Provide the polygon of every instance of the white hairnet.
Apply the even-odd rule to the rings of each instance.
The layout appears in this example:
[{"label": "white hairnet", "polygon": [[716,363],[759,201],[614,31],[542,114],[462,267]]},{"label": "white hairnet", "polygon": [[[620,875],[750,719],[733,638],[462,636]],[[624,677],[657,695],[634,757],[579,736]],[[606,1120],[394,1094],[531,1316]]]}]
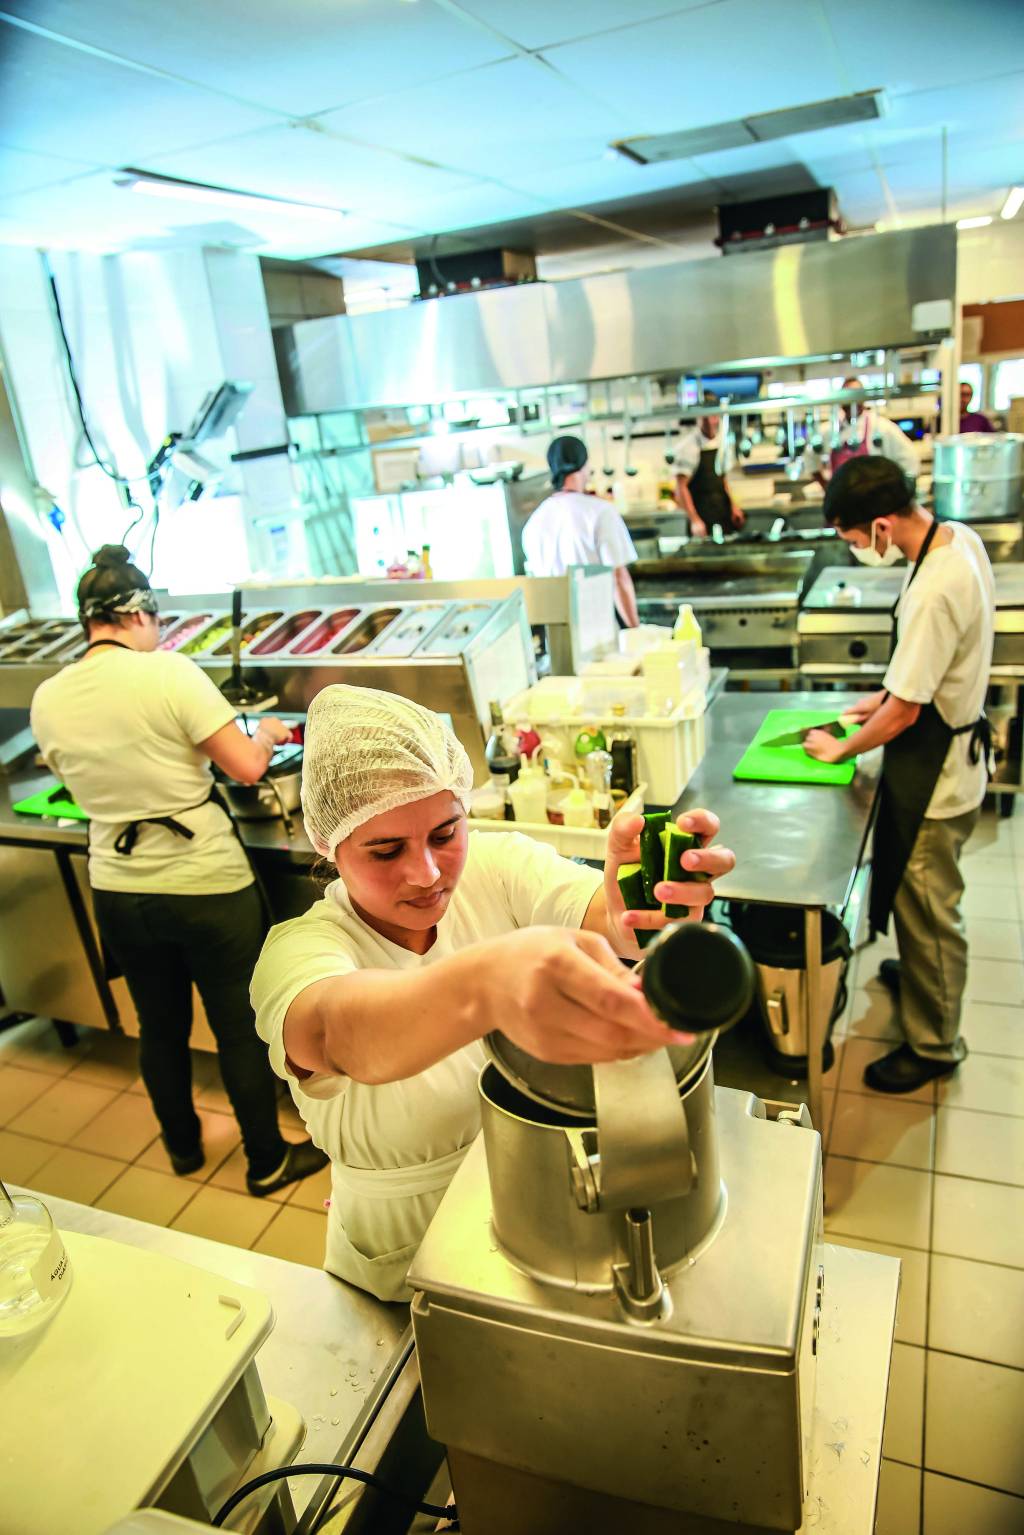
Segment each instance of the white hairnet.
[{"label": "white hairnet", "polygon": [[301,798],[305,827],[311,843],[322,856],[332,859],[337,845],[368,819],[448,789],[467,806],[473,778],[469,757],[449,726],[436,713],[397,695],[363,686],[329,685],[315,696],[308,710],[305,730]]}]

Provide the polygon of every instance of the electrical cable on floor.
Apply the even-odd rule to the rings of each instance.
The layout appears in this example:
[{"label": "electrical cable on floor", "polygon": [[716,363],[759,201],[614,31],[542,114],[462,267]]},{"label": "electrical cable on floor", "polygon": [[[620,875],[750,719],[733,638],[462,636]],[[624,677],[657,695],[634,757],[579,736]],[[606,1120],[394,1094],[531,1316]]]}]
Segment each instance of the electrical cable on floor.
[{"label": "electrical cable on floor", "polygon": [[287,1466],[268,1471],[242,1485],[226,1500],[211,1521],[213,1527],[221,1527],[232,1512],[250,1494],[264,1486],[299,1475],[334,1476],[356,1480],[376,1489],[405,1504],[413,1511],[457,1522],[457,1512],[454,1505],[443,1506],[422,1502],[390,1486],[373,1474],[351,1466],[329,1463],[301,1463]]}]

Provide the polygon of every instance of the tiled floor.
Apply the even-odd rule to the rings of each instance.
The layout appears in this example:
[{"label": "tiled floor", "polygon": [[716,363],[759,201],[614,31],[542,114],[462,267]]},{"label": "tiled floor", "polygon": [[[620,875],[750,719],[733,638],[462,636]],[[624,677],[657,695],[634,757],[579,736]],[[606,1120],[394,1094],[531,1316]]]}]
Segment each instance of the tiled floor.
[{"label": "tiled floor", "polygon": [[[826,1226],[831,1239],[896,1255],[904,1265],[885,1439],[877,1535],[1021,1535],[1024,1530],[1024,904],[1024,810],[1010,820],[985,817],[969,848],[965,864],[971,961],[964,1030],[972,1055],[952,1080],[896,1101],[871,1093],[862,1082],[863,1066],[898,1036],[888,995],[875,979],[879,959],[896,951],[886,940],[858,954],[849,1010],[836,1035],[836,1064],[826,1080]],[[212,1057],[196,1055],[196,1097],[203,1121],[207,1163],[199,1173],[184,1179],[172,1176],[138,1072],[134,1042],[85,1032],[77,1046],[65,1051],[48,1025],[35,1021],[0,1035],[0,1177],[48,1192],[307,1264],[322,1263],[328,1179],[326,1172],[260,1202],[246,1195],[239,1135]],[[291,1139],[302,1135],[301,1122],[287,1100],[281,1104],[282,1128]]]},{"label": "tiled floor", "polygon": [[863,1066],[898,1037],[893,1004],[877,980],[878,961],[896,952],[890,938],[859,951],[850,1002],[836,1038],[837,1060],[825,1083],[832,1091],[826,1127],[826,1228],[830,1239],[893,1254],[904,1264],[883,1453],[878,1535],[1024,1535],[1024,902],[1024,803],[1009,821],[986,816],[969,846],[964,866],[971,961],[962,1031],[972,1054],[952,1079],[899,1100],[872,1093],[862,1082]]},{"label": "tiled floor", "polygon": [[[78,1045],[63,1049],[48,1022],[33,1020],[0,1034],[0,1178],[51,1194],[317,1267],[323,1262],[329,1177],[326,1171],[265,1199],[253,1199],[245,1190],[245,1160],[238,1131],[213,1056],[194,1054],[195,1096],[202,1124],[206,1163],[200,1171],[184,1179],[174,1176],[159,1137],[158,1125],[138,1073],[137,1044],[131,1039],[81,1030]],[[279,1103],[280,1128],[287,1139],[302,1139],[306,1133],[289,1097]]]}]

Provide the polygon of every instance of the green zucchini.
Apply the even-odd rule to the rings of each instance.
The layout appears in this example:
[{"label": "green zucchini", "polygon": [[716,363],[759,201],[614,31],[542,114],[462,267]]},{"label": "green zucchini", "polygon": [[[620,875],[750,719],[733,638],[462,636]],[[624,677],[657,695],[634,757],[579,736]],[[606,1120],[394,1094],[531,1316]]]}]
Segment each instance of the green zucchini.
[{"label": "green zucchini", "polygon": [[[664,851],[663,877],[666,882],[680,883],[687,882],[707,882],[709,876],[702,871],[693,871],[685,867],[682,862],[683,853],[700,847],[699,837],[673,827],[667,827],[661,838]],[[688,916],[689,908],[685,905],[665,903],[662,908],[666,917],[676,918]]]},{"label": "green zucchini", "polygon": [[646,906],[650,908],[658,905],[653,889],[663,879],[665,863],[661,835],[670,821],[670,812],[652,812],[644,815],[644,826],[640,835],[640,862]]}]

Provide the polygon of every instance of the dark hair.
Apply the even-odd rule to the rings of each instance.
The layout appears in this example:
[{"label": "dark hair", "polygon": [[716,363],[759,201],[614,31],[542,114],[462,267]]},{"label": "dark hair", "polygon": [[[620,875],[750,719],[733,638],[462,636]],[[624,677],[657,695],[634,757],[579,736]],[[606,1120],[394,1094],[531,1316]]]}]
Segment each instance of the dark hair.
[{"label": "dark hair", "polygon": [[77,600],[80,620],[87,630],[90,622],[120,623],[123,617],[114,611],[118,602],[135,592],[151,590],[149,578],[131,562],[129,551],[124,545],[108,545],[101,546],[92,556],[92,564],[81,577],[77,589]]},{"label": "dark hair", "polygon": [[824,514],[826,522],[845,532],[869,526],[876,518],[897,515],[906,512],[913,502],[913,492],[906,476],[897,464],[881,456],[861,456],[847,460],[831,478],[824,499]]},{"label": "dark hair", "polygon": [[567,476],[584,468],[588,459],[587,447],[581,438],[570,435],[564,435],[553,439],[547,451],[547,459],[553,484],[556,490],[561,490]]}]

